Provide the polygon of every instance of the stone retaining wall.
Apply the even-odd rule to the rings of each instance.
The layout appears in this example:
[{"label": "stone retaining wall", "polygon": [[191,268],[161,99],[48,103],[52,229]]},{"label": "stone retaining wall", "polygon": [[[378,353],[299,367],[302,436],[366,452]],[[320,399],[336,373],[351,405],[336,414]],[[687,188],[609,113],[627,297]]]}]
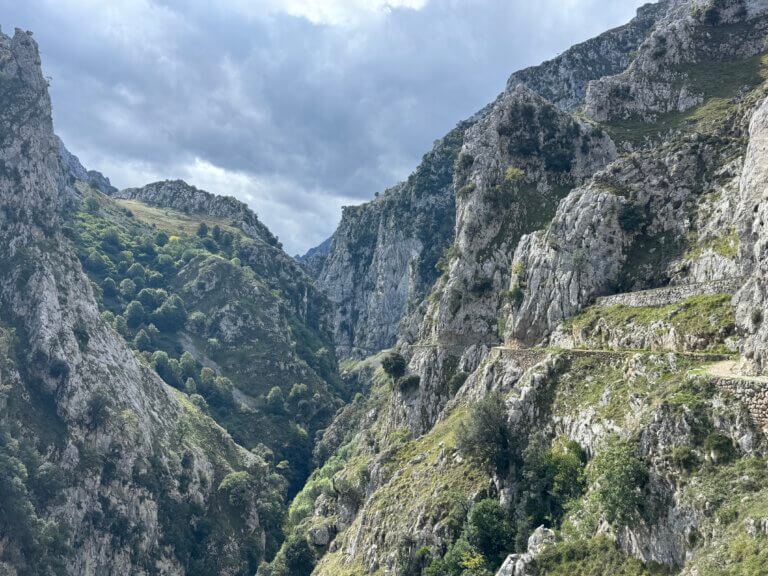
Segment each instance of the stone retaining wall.
[{"label": "stone retaining wall", "polygon": [[693,284],[669,286],[650,290],[617,294],[596,298],[595,307],[604,308],[614,306],[641,307],[668,305],[695,296],[722,294],[735,294],[745,281],[744,276],[717,281]]},{"label": "stone retaining wall", "polygon": [[715,380],[716,385],[721,388],[732,394],[746,405],[755,423],[765,431],[768,430],[768,384],[759,382],[734,378],[728,378]]}]

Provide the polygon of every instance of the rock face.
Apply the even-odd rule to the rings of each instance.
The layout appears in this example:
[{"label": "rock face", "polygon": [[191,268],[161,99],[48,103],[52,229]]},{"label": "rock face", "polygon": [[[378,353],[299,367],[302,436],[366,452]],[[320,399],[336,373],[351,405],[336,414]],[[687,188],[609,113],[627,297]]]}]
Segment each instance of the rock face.
[{"label": "rock face", "polygon": [[[183,401],[146,366],[138,361],[122,339],[101,320],[93,292],[60,227],[65,181],[51,122],[51,107],[36,45],[29,34],[17,30],[13,38],[0,34],[0,83],[4,100],[0,124],[0,265],[4,272],[0,281],[0,406],[3,495],[1,499],[3,543],[0,562],[4,573],[145,574],[159,570],[171,575],[203,570],[221,574],[251,573],[254,567],[249,556],[265,538],[253,498],[247,498],[239,512],[227,511],[225,492],[216,491],[226,476],[238,470],[247,482],[255,481],[260,459],[234,444],[227,434],[187,401]],[[203,538],[194,559],[172,544],[178,525],[187,537],[197,522],[211,523],[217,535]],[[213,567],[211,552],[226,547],[228,557]],[[210,444],[200,443],[200,434],[209,434]],[[230,523],[238,517],[238,528]]]},{"label": "rock face", "polygon": [[621,73],[629,66],[638,47],[646,38],[660,17],[664,15],[668,5],[667,0],[657,3],[645,5],[639,9],[636,17],[631,22],[571,48],[562,55],[548,62],[516,72],[508,79],[507,90],[511,90],[521,83],[563,110],[574,111],[583,104],[587,88],[590,82],[599,78]]},{"label": "rock face", "polygon": [[[768,4],[762,1],[727,0],[720,2],[677,0],[669,3],[666,13],[657,23],[652,33],[642,45],[639,55],[624,72],[592,82],[587,91],[585,111],[589,117],[599,121],[635,118],[650,120],[667,113],[683,112],[702,103],[711,88],[697,73],[696,64],[712,67],[750,58],[763,52],[766,27],[764,17]],[[743,26],[746,20],[756,23],[751,26]]]},{"label": "rock face", "polygon": [[69,152],[62,140],[56,136],[58,146],[59,158],[66,175],[71,183],[78,181],[84,182],[105,194],[113,194],[117,192],[117,188],[113,186],[108,178],[98,171],[88,170],[82,165],[78,157]]},{"label": "rock face", "polygon": [[387,191],[371,203],[344,209],[340,226],[332,238],[329,252],[315,269],[318,285],[336,306],[336,345],[341,356],[364,356],[392,346],[396,341],[400,321],[409,309],[420,303],[439,274],[435,267],[444,250],[452,241],[455,207],[452,188],[453,164],[463,141],[466,124],[462,124],[435,145],[408,180]]},{"label": "rock face", "polygon": [[122,190],[112,194],[115,198],[141,201],[151,205],[175,209],[185,213],[203,214],[216,218],[229,219],[237,222],[249,236],[260,239],[272,246],[276,246],[279,242],[258,219],[256,215],[243,203],[232,197],[221,197],[196,188],[181,180],[169,180],[150,184],[140,188],[131,188]]},{"label": "rock face", "polygon": [[747,366],[754,371],[763,372],[766,368],[766,342],[768,342],[768,323],[764,321],[768,293],[766,261],[766,201],[768,190],[768,170],[766,170],[766,157],[768,157],[768,101],[766,99],[755,113],[751,120],[749,144],[740,181],[740,208],[745,217],[744,224],[740,232],[742,257],[750,264],[751,277],[736,296],[737,321],[746,335],[743,344],[742,352],[747,361]]},{"label": "rock face", "polygon": [[410,341],[418,337],[426,305],[423,301],[439,274],[434,268],[456,237],[455,192],[464,186],[454,186],[455,162],[464,140],[464,132],[481,120],[488,124],[487,116],[493,110],[500,110],[522,84],[563,110],[573,111],[582,103],[588,82],[608,74],[615,74],[625,69],[633,54],[667,4],[663,3],[642,8],[631,23],[574,47],[547,63],[515,73],[510,77],[507,89],[496,104],[486,107],[438,142],[407,181],[385,192],[379,199],[359,207],[346,207],[340,225],[333,237],[328,254],[307,253],[302,259],[339,310],[336,320],[336,340],[340,355],[366,355],[392,346],[403,333]]},{"label": "rock face", "polygon": [[605,132],[580,124],[525,87],[518,86],[501,97],[484,117],[466,133],[454,181],[457,196],[456,237],[454,246],[446,256],[447,271],[434,292],[420,339],[443,345],[466,345],[497,342],[499,337],[497,323],[500,296],[509,281],[510,258],[521,236],[542,227],[551,218],[558,201],[570,189],[610,162],[615,156],[615,147]]}]

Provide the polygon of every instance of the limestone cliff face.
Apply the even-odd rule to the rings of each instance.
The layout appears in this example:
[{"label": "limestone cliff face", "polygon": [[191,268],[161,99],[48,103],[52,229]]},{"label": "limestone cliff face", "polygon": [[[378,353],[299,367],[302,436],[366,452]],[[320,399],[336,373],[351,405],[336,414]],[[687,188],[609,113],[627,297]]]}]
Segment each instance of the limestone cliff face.
[{"label": "limestone cliff face", "polygon": [[446,256],[447,272],[435,291],[422,328],[421,339],[444,345],[466,345],[497,342],[499,338],[497,322],[502,293],[509,282],[510,257],[522,235],[538,229],[549,221],[560,198],[615,157],[615,146],[604,131],[579,123],[525,87],[519,86],[500,97],[489,113],[466,134],[455,179],[457,205],[455,245]]},{"label": "limestone cliff face", "polygon": [[[50,102],[35,41],[19,29],[12,38],[0,34],[0,88],[4,105],[0,114],[0,256],[0,341],[0,392],[4,488],[2,504],[0,564],[4,573],[19,574],[145,574],[159,570],[172,575],[211,567],[212,573],[233,574],[249,572],[249,548],[265,539],[253,499],[239,512],[226,512],[226,501],[217,489],[228,473],[259,467],[259,459],[238,446],[204,414],[166,387],[155,373],[139,362],[120,336],[101,320],[92,289],[60,227],[65,180],[52,127]],[[221,529],[217,536],[203,539],[195,559],[167,545],[177,523],[190,526],[205,521]],[[230,552],[222,564],[213,565],[209,554],[222,546]],[[209,434],[210,444],[200,442],[201,434]],[[225,519],[240,517],[236,527]]]},{"label": "limestone cliff face", "polygon": [[408,180],[385,192],[374,201],[361,206],[344,208],[341,225],[333,236],[329,252],[325,257],[317,276],[318,285],[336,306],[336,345],[341,356],[364,356],[389,347],[396,342],[399,324],[406,312],[422,300],[439,274],[435,267],[444,250],[451,243],[455,208],[452,187],[453,167],[467,124],[461,124],[435,146]]},{"label": "limestone cliff face", "polygon": [[507,90],[513,90],[519,83],[524,85],[563,110],[574,111],[583,104],[587,88],[590,82],[599,78],[621,73],[629,66],[639,45],[645,40],[660,17],[664,15],[669,2],[664,1],[643,6],[639,9],[636,17],[626,25],[617,28],[569,49],[559,57],[536,66],[513,73],[507,82]]},{"label": "limestone cliff face", "polygon": [[749,144],[740,181],[740,209],[745,217],[740,231],[742,255],[749,264],[746,269],[750,272],[749,280],[736,296],[737,320],[745,335],[742,351],[746,360],[746,365],[754,371],[761,372],[766,369],[766,344],[768,340],[768,325],[765,321],[766,298],[768,293],[766,282],[766,193],[768,193],[768,170],[766,170],[766,158],[768,158],[768,101],[766,99],[755,113],[751,122]]},{"label": "limestone cliff face", "polygon": [[[763,380],[749,380],[708,365],[739,346],[756,371],[765,363],[763,208],[766,118],[765,6],[763,1],[668,1],[644,8],[633,23],[574,49],[558,61],[513,75],[507,90],[466,129],[452,176],[455,199],[455,233],[440,265],[442,273],[427,299],[408,314],[399,333],[398,349],[408,362],[404,376],[389,376],[379,369],[370,376],[372,392],[343,412],[331,428],[341,468],[324,470],[334,487],[315,500],[314,510],[300,526],[320,558],[315,574],[396,572],[424,569],[424,557],[448,561],[453,542],[461,541],[450,503],[437,510],[447,494],[469,509],[487,496],[499,501],[522,527],[502,576],[574,571],[590,564],[589,541],[605,538],[630,561],[657,562],[686,574],[706,574],[728,550],[734,536],[761,543],[765,532],[732,474],[754,461],[761,470],[765,463]],[[588,478],[580,501],[566,512],[561,532],[525,551],[528,483],[526,460],[561,442],[576,442],[582,451]],[[464,419],[494,393],[502,395],[514,466],[477,476],[464,469],[466,455],[454,441]],[[602,458],[618,454],[643,469],[624,496],[642,493],[642,505],[621,519],[595,507],[606,481],[598,476]],[[627,298],[611,307],[592,306],[599,296],[666,287],[683,296],[662,304]],[[733,523],[718,514],[721,505],[740,509]],[[570,567],[564,557],[589,549]],[[726,561],[738,571],[742,560],[729,555]],[[571,114],[583,102],[587,116]],[[742,286],[732,306],[729,295]],[[404,504],[393,495],[409,493]]]},{"label": "limestone cliff face", "polygon": [[[434,268],[456,237],[455,192],[464,186],[454,186],[454,169],[458,167],[456,160],[467,130],[482,121],[486,127],[473,130],[487,130],[488,115],[503,108],[521,84],[563,110],[572,111],[581,105],[589,81],[624,70],[631,60],[632,54],[664,11],[666,3],[642,7],[632,22],[572,48],[550,62],[515,73],[510,77],[507,89],[496,102],[461,124],[437,144],[407,181],[391,189],[371,203],[346,209],[327,253],[303,256],[305,263],[338,308],[336,320],[336,338],[340,354],[358,356],[372,353],[391,346],[402,336],[411,341],[418,339],[426,306],[425,300],[439,274]],[[532,173],[526,182],[530,185],[535,178]]]},{"label": "limestone cliff face", "polygon": [[686,111],[702,103],[710,86],[703,85],[693,72],[695,64],[702,64],[712,67],[750,58],[764,51],[764,40],[768,24],[765,20],[768,4],[762,1],[729,0],[714,3],[703,0],[677,0],[669,3],[666,13],[658,22],[653,32],[642,45],[639,54],[626,71],[591,83],[587,91],[585,111],[588,116],[599,121],[634,118],[650,121],[661,114]]}]

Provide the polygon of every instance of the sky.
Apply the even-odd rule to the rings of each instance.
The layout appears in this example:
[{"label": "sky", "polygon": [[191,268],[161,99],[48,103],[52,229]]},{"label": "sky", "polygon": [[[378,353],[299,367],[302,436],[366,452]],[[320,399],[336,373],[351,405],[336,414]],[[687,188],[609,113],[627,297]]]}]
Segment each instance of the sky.
[{"label": "sky", "polygon": [[0,23],[5,34],[17,27],[33,31],[41,50],[44,72],[50,79],[56,131],[87,168],[102,171],[119,188],[139,186],[158,180],[181,178],[202,189],[239,198],[250,205],[292,254],[302,253],[331,235],[339,221],[342,206],[362,203],[406,177],[439,137],[497,97],[512,72],[556,56],[568,47],[628,21],[644,0],[287,0],[0,0]]}]

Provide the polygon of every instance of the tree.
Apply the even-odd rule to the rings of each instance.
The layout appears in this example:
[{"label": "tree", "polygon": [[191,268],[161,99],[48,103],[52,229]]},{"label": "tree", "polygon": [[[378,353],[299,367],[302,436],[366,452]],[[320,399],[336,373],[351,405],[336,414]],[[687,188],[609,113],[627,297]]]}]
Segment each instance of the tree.
[{"label": "tree", "polygon": [[122,250],[122,241],[118,230],[114,227],[107,227],[102,234],[101,246],[105,251],[116,254]]},{"label": "tree", "polygon": [[162,230],[156,233],[154,241],[157,246],[163,247],[168,243],[169,239],[168,233]]},{"label": "tree", "polygon": [[205,222],[200,222],[200,223],[197,228],[197,232],[196,232],[199,237],[205,237],[207,236],[209,232],[209,228]]},{"label": "tree", "polygon": [[504,559],[508,550],[513,547],[513,530],[507,514],[496,499],[486,499],[479,502],[469,513],[466,529],[466,537],[469,543],[477,549],[494,567],[498,567]]},{"label": "tree", "polygon": [[183,300],[179,296],[174,294],[167,299],[153,315],[153,321],[161,331],[173,332],[181,328],[185,324],[187,317],[187,312]]},{"label": "tree", "polygon": [[605,449],[596,455],[588,472],[590,483],[594,490],[594,497],[608,521],[626,525],[635,519],[644,500],[643,490],[648,479],[648,469],[644,462],[637,457],[633,445],[614,437],[608,443]]},{"label": "tree", "polygon": [[129,329],[127,323],[123,315],[117,315],[114,319],[113,327],[121,336],[126,337],[129,335]]},{"label": "tree", "polygon": [[469,422],[459,429],[458,444],[461,451],[469,457],[479,462],[488,468],[499,473],[504,473],[508,468],[511,461],[511,447],[510,433],[507,421],[506,407],[500,393],[492,392],[475,404],[469,416]]},{"label": "tree", "polygon": [[134,263],[129,267],[127,271],[127,275],[135,281],[145,281],[145,270],[143,266],[139,263]]},{"label": "tree", "polygon": [[189,315],[188,319],[188,323],[189,329],[198,334],[202,334],[205,332],[207,320],[205,315],[199,311],[194,311]]},{"label": "tree", "polygon": [[279,387],[276,386],[271,388],[266,398],[267,409],[274,414],[282,414],[285,410],[285,401],[283,393]]},{"label": "tree", "polygon": [[135,295],[137,288],[135,283],[131,279],[125,278],[127,279],[122,280],[119,286],[121,294],[125,297],[131,297]]},{"label": "tree", "polygon": [[145,310],[153,311],[157,306],[155,295],[155,290],[150,288],[144,288],[140,290],[137,296],[137,300],[144,306]]},{"label": "tree", "polygon": [[102,289],[104,296],[111,297],[115,297],[118,293],[118,288],[116,283],[111,277],[107,277],[102,284]]},{"label": "tree", "polygon": [[221,238],[222,234],[220,226],[217,224],[213,226],[212,231],[212,236],[214,240],[218,242]]},{"label": "tree", "polygon": [[107,260],[96,249],[92,249],[89,253],[86,259],[85,263],[85,267],[89,270],[95,272],[102,272],[107,269],[108,265]]},{"label": "tree", "polygon": [[150,337],[144,329],[141,329],[137,334],[134,340],[134,345],[138,350],[144,352],[152,350],[152,343]]},{"label": "tree", "polygon": [[139,327],[144,322],[145,316],[145,311],[143,305],[138,301],[135,300],[130,302],[126,308],[124,314],[128,327],[134,329]]},{"label": "tree", "polygon": [[189,378],[194,378],[199,372],[199,364],[195,358],[187,351],[185,351],[180,358],[180,369],[182,378],[186,379]]},{"label": "tree", "polygon": [[162,379],[171,386],[178,387],[178,375],[174,371],[171,361],[167,353],[163,351],[155,351],[152,356],[152,366]]},{"label": "tree", "polygon": [[382,360],[382,367],[389,376],[395,379],[402,377],[405,373],[406,367],[406,362],[403,356],[396,352],[392,352]]},{"label": "tree", "polygon": [[315,556],[308,543],[305,536],[301,533],[290,535],[284,546],[284,556],[286,565],[288,572],[291,576],[310,576],[313,570],[316,560]]}]

